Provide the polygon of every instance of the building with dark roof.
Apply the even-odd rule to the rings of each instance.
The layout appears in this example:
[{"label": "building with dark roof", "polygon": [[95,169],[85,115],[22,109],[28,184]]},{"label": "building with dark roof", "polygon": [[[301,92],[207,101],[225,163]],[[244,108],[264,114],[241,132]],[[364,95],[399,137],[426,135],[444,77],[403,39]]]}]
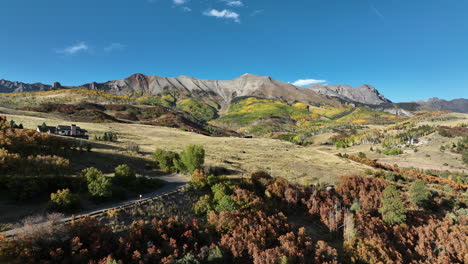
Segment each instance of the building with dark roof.
[{"label": "building with dark roof", "polygon": [[43,133],[55,134],[57,135],[75,137],[88,139],[89,137],[87,134],[88,131],[86,129],[82,129],[74,124],[70,125],[72,126],[60,125],[56,126],[58,127],[50,126],[44,126],[42,125],[37,127],[37,131]]}]

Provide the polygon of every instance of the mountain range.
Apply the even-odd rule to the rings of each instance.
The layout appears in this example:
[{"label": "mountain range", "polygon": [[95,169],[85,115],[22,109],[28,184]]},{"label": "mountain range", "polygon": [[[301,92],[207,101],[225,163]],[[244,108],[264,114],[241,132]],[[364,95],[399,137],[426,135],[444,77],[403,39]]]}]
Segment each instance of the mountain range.
[{"label": "mountain range", "polygon": [[[280,100],[287,103],[299,102],[329,104],[333,105],[342,104],[353,104],[371,106],[380,110],[405,115],[409,114],[406,110],[418,110],[414,108],[431,108],[437,110],[448,110],[458,112],[468,113],[468,99],[457,99],[450,101],[434,98],[427,101],[420,101],[409,104],[394,104],[375,88],[369,85],[363,85],[356,88],[346,85],[326,85],[318,84],[307,87],[299,87],[287,82],[275,80],[270,77],[246,74],[232,80],[209,80],[199,79],[187,76],[171,77],[162,77],[137,73],[123,79],[114,80],[101,83],[94,82],[77,86],[63,86],[57,82],[52,85],[38,83],[30,84],[14,81],[16,82],[0,79],[0,93],[14,93],[78,88],[108,92],[113,94],[122,95],[133,94],[145,96],[158,95],[166,91],[173,91],[186,97],[193,97],[205,100],[210,99],[218,103],[222,111],[228,109],[231,102],[234,98],[253,96],[263,98]],[[411,105],[411,109],[405,109],[405,105]]]}]

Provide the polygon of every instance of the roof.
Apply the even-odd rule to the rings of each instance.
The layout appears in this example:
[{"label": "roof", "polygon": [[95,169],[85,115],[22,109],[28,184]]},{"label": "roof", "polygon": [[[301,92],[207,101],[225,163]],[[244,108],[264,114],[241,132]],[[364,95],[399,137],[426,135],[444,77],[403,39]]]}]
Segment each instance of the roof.
[{"label": "roof", "polygon": [[38,126],[39,131],[43,132],[48,132],[49,131],[54,132],[56,131],[56,127],[52,126],[46,126],[46,127],[45,131],[43,130],[43,126]]},{"label": "roof", "polygon": [[[58,130],[71,130],[71,126],[59,125],[57,126]],[[86,129],[81,129],[81,128],[77,126],[76,129],[84,132],[88,132],[87,131]]]}]

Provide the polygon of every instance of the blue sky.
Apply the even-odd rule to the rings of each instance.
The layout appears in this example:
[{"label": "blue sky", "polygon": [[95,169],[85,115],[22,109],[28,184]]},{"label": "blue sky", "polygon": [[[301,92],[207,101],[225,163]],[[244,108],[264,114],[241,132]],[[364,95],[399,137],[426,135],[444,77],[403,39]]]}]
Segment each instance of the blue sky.
[{"label": "blue sky", "polygon": [[186,75],[207,79],[231,79],[246,73],[267,75],[279,80],[306,84],[316,82],[353,85],[372,84],[392,101],[406,101],[438,97],[446,99],[468,97],[468,0],[291,0],[287,1],[273,0],[81,0],[0,0],[0,7],[0,78],[29,82],[51,83],[57,80],[64,85],[77,85],[94,81],[100,82],[127,77],[136,72],[167,77]]}]

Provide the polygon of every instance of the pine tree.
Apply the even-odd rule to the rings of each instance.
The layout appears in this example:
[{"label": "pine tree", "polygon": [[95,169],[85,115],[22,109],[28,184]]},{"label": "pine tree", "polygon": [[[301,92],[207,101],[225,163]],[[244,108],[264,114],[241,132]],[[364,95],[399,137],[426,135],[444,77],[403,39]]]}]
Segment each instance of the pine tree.
[{"label": "pine tree", "polygon": [[428,190],[423,181],[419,180],[417,180],[411,185],[410,192],[410,202],[414,205],[418,206],[419,207],[423,207],[427,206],[427,205],[431,196],[431,192]]},{"label": "pine tree", "polygon": [[382,206],[379,211],[382,214],[383,220],[389,224],[398,224],[403,223],[406,219],[406,213],[407,211],[404,205],[400,195],[400,191],[393,185],[388,185],[383,192],[382,202]]}]

